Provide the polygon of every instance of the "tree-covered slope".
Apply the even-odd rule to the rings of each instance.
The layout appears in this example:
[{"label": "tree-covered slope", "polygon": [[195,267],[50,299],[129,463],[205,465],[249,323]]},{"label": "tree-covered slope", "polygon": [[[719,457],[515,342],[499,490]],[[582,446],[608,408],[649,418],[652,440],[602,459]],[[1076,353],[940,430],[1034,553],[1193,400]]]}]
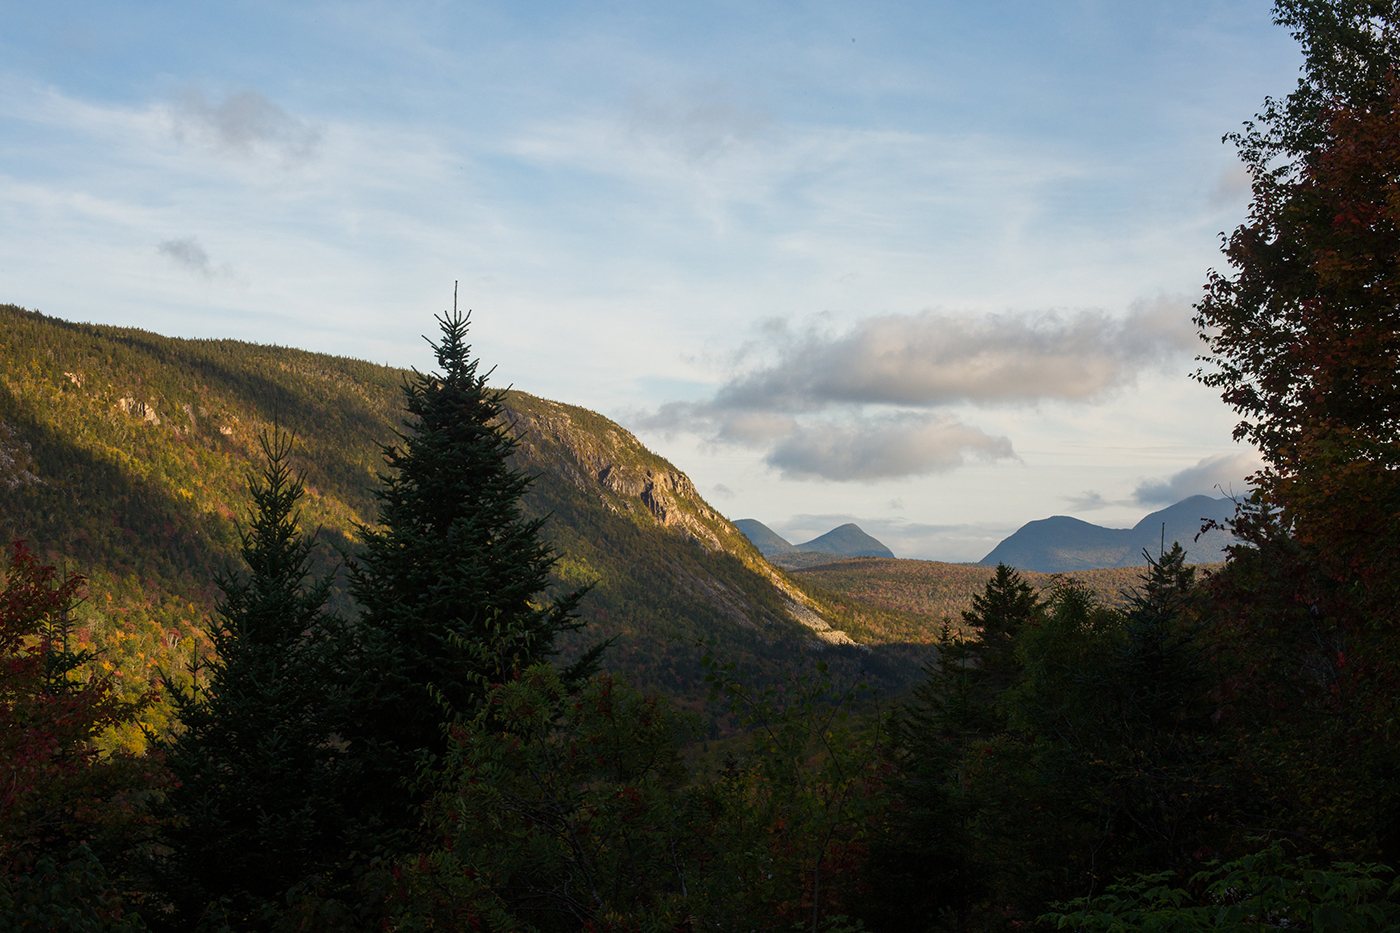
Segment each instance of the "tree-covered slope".
[{"label": "tree-covered slope", "polygon": [[[973,597],[981,594],[997,570],[987,566],[904,559],[857,558],[846,559],[791,570],[792,577],[805,583],[814,584],[863,605],[909,613],[924,619],[960,618],[963,611],[971,609]],[[1047,599],[1057,581],[1066,580],[1083,585],[1101,604],[1117,608],[1128,604],[1127,594],[1142,584],[1143,567],[1115,567],[1054,574],[1023,571],[1019,577]],[[931,639],[937,632],[926,628],[905,638],[919,633]],[[1219,564],[1201,569],[1212,570]]]},{"label": "tree-covered slope", "polygon": [[[320,530],[319,567],[334,567],[337,549],[355,549],[358,524],[374,522],[381,446],[401,427],[401,370],[323,354],[224,340],[183,340],[131,329],[71,323],[12,306],[0,306],[0,539],[25,538],[46,558],[90,577],[89,598],[79,611],[82,638],[99,649],[131,693],[145,687],[157,671],[185,671],[205,649],[204,624],[217,597],[216,574],[236,565],[236,525],[247,508],[246,475],[261,462],[257,437],[275,422],[297,437],[295,464],[307,477],[302,524]],[[836,622],[857,637],[881,630],[882,609],[842,607],[770,566],[736,528],[706,504],[683,473],[646,449],[621,427],[591,411],[511,392],[506,407],[520,443],[515,462],[538,477],[525,503],[531,513],[549,518],[544,531],[558,549],[561,586],[595,585],[583,608],[590,625],[570,646],[615,637],[607,663],[679,696],[700,696],[698,640],[713,639],[743,664],[762,671],[815,648],[884,670],[892,683],[912,673],[912,665],[857,648]],[[339,611],[355,611],[342,586],[332,600]],[[163,707],[155,707],[147,724],[162,728]],[[121,741],[140,745],[135,728]]]},{"label": "tree-covered slope", "polygon": [[796,551],[834,554],[843,556],[893,558],[894,554],[881,542],[867,534],[854,523],[846,523],[810,541],[795,546]]}]

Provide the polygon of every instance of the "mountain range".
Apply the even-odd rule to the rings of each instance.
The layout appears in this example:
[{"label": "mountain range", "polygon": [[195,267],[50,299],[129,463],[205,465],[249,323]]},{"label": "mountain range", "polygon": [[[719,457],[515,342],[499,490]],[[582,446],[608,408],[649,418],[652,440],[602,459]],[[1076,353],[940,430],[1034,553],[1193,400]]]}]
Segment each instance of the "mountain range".
[{"label": "mountain range", "polygon": [[753,519],[740,519],[732,522],[766,558],[771,558],[796,552],[815,555],[826,555],[832,557],[876,557],[893,558],[894,554],[883,544],[863,531],[855,523],[847,523],[805,543],[794,545],[760,522]]},{"label": "mountain range", "polygon": [[[88,598],[76,612],[80,642],[102,652],[102,664],[116,672],[124,693],[137,695],[162,673],[195,668],[209,647],[205,626],[219,598],[218,576],[238,569],[238,526],[248,512],[247,477],[262,462],[258,438],[275,424],[296,436],[296,465],[305,476],[307,495],[301,504],[302,527],[317,532],[316,570],[335,574],[340,553],[355,551],[360,526],[374,522],[383,448],[402,427],[403,370],[305,351],[226,340],[182,340],[133,329],[72,323],[13,306],[0,306],[0,544],[21,537],[48,561],[88,577]],[[558,554],[554,586],[592,586],[581,610],[589,625],[562,646],[566,653],[611,638],[605,664],[698,710],[703,706],[703,641],[760,679],[774,678],[798,659],[818,653],[838,669],[867,670],[875,681],[895,690],[917,677],[936,628],[907,613],[863,603],[794,578],[769,563],[733,525],[705,502],[687,476],[619,425],[586,409],[510,391],[502,415],[517,440],[515,464],[536,478],[523,503],[526,515],[545,519],[543,532]],[[339,579],[331,601],[337,612],[357,611]],[[160,732],[167,711],[157,703],[143,724]],[[135,726],[115,743],[139,747],[143,736]]]},{"label": "mountain range", "polygon": [[1202,533],[1203,523],[1223,524],[1234,516],[1235,506],[1233,500],[1197,495],[1146,516],[1130,529],[1108,528],[1063,515],[1027,523],[993,549],[980,563],[991,566],[1001,563],[1024,570],[1054,573],[1102,568],[1146,566],[1146,555],[1156,555],[1163,546],[1168,549],[1178,541],[1186,552],[1188,563],[1209,563],[1225,560],[1224,548],[1236,540],[1227,530],[1218,527]]},{"label": "mountain range", "polygon": [[[400,387],[410,372],[351,359],[229,340],[182,340],[133,329],[75,323],[0,304],[0,545],[22,537],[47,561],[87,577],[87,597],[74,613],[79,647],[95,649],[125,696],[137,697],[162,675],[195,677],[210,648],[206,627],[219,598],[218,577],[238,570],[238,528],[249,512],[248,477],[261,464],[260,436],[275,424],[296,436],[296,465],[306,480],[301,525],[317,534],[315,570],[337,575],[330,604],[338,612],[355,613],[338,564],[357,547],[361,526],[375,522],[383,449],[403,430]],[[706,643],[762,683],[775,683],[794,665],[819,655],[843,676],[859,674],[887,690],[900,690],[920,677],[945,616],[956,620],[992,572],[986,568],[900,560],[853,524],[795,546],[755,522],[731,523],[706,502],[683,471],[646,448],[622,426],[583,408],[511,391],[504,398],[503,422],[516,438],[515,464],[535,478],[522,503],[526,516],[544,519],[543,532],[558,554],[553,587],[592,586],[581,607],[587,627],[560,646],[568,654],[610,639],[605,665],[701,714],[710,732],[730,728],[706,703],[701,658]],[[129,730],[104,737],[105,747],[141,748],[145,732],[169,729],[168,708],[157,702]],[[743,531],[788,552],[772,556],[833,567],[791,572],[771,562]]]},{"label": "mountain range", "polygon": [[[1000,563],[1025,571],[1052,573],[1146,566],[1148,556],[1179,541],[1187,554],[1187,563],[1212,563],[1225,559],[1224,549],[1235,541],[1234,537],[1221,526],[1202,533],[1205,522],[1222,525],[1234,516],[1234,503],[1231,499],[1194,496],[1150,514],[1129,529],[1108,528],[1063,515],[1029,522],[998,544],[979,564],[993,568]],[[739,519],[733,523],[770,562],[789,570],[801,570],[851,557],[895,558],[887,547],[851,522],[803,544],[793,545],[756,519]]]}]

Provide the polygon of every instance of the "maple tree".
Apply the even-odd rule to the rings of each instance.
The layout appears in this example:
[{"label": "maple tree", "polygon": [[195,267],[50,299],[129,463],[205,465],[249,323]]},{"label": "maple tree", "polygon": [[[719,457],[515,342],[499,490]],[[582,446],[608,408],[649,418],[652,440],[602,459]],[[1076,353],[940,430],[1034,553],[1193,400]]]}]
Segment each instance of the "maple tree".
[{"label": "maple tree", "polygon": [[[122,924],[120,899],[113,898],[107,871],[97,860],[97,854],[119,862],[140,836],[143,819],[131,800],[133,792],[158,786],[165,776],[158,759],[100,754],[95,741],[104,730],[135,720],[152,695],[132,703],[116,696],[111,678],[91,674],[92,652],[70,650],[71,612],[84,582],[80,575],[64,574],[40,561],[21,540],[11,544],[0,602],[0,894],[5,911],[19,917],[29,908],[43,908],[44,917],[88,916],[95,930],[110,920],[112,929]],[[58,899],[43,878],[64,878],[63,897]]]},{"label": "maple tree", "polygon": [[1400,751],[1387,726],[1399,701],[1400,509],[1400,70],[1400,9],[1394,2],[1291,0],[1276,5],[1276,20],[1293,27],[1306,55],[1299,87],[1283,102],[1268,100],[1262,114],[1233,137],[1254,180],[1250,216],[1225,242],[1231,274],[1212,273],[1195,319],[1211,347],[1197,376],[1242,415],[1234,436],[1257,445],[1265,461],[1251,501],[1244,503],[1233,526],[1246,545],[1236,548],[1227,570],[1210,581],[1215,718],[1230,724],[1239,740],[1235,780],[1255,790],[1247,796],[1261,826],[1286,826],[1329,852],[1400,854],[1400,833],[1386,829],[1400,804]]},{"label": "maple tree", "polygon": [[1267,464],[1257,478],[1263,504],[1282,511],[1284,526],[1303,546],[1313,546],[1336,578],[1393,579],[1398,568],[1392,544],[1400,511],[1400,224],[1400,88],[1395,83],[1397,11],[1391,3],[1279,3],[1278,21],[1294,26],[1307,54],[1304,80],[1283,104],[1268,100],[1260,121],[1234,137],[1254,180],[1250,219],[1229,237],[1224,250],[1234,275],[1212,272],[1195,320],[1211,347],[1197,376],[1243,416],[1234,434],[1257,445]]}]

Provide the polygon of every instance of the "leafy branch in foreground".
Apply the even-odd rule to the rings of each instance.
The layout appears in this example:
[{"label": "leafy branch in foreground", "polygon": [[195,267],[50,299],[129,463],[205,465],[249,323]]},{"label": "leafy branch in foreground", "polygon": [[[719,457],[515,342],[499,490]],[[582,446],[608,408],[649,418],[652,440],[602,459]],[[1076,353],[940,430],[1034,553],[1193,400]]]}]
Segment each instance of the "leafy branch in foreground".
[{"label": "leafy branch in foreground", "polygon": [[1061,929],[1111,933],[1188,933],[1210,931],[1241,933],[1279,929],[1313,930],[1317,933],[1391,931],[1400,926],[1400,878],[1386,865],[1339,862],[1326,869],[1310,867],[1308,859],[1288,860],[1278,845],[1227,863],[1217,863],[1191,877],[1185,887],[1172,887],[1173,872],[1138,875],[1133,881],[1110,886],[1105,894],[1092,898],[1080,898],[1041,918]]}]

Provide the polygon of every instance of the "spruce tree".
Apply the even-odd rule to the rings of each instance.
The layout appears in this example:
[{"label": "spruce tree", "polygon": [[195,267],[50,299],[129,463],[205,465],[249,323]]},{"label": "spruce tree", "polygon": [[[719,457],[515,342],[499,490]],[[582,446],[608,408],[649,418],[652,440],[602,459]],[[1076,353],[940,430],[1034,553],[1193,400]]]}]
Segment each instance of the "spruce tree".
[{"label": "spruce tree", "polygon": [[1016,665],[1014,639],[1017,633],[1023,626],[1040,618],[1044,610],[1035,592],[1014,569],[1001,562],[986,585],[983,594],[973,596],[972,609],[963,611],[962,617],[964,624],[980,630],[980,645],[976,653],[980,678],[994,695],[1006,688],[1014,678]]},{"label": "spruce tree", "polygon": [[341,678],[335,660],[344,634],[341,620],[324,610],[332,579],[308,580],[311,542],[298,532],[296,507],[305,487],[290,465],[291,438],[277,432],[261,441],[267,460],[260,476],[249,476],[253,507],[240,549],[248,571],[217,580],[224,594],[210,632],[215,653],[206,682],[187,692],[165,683],[184,729],[165,746],[166,761],[177,782],[167,795],[169,856],[165,861],[164,882],[183,928],[210,910],[210,920],[239,930],[266,927],[293,885],[331,871],[341,857],[345,823],[341,801],[349,766],[339,737]]},{"label": "spruce tree", "polygon": [[[361,529],[365,546],[351,566],[352,592],[362,609],[360,667],[370,679],[358,698],[351,740],[369,769],[357,806],[381,822],[380,842],[392,850],[403,842],[392,831],[413,826],[423,793],[407,786],[417,766],[440,758],[447,747],[445,725],[457,716],[470,714],[490,683],[554,654],[556,634],[579,627],[575,611],[581,592],[544,600],[554,556],[540,536],[541,520],[522,517],[520,501],[532,480],[509,462],[516,443],[503,416],[504,393],[489,388],[466,341],[469,319],[455,309],[438,318],[442,339],[433,345],[440,373],[414,373],[403,385],[407,430],[383,450],[389,470],[381,479],[379,524]],[[574,668],[576,674],[591,664],[595,651]]]},{"label": "spruce tree", "polygon": [[932,929],[942,921],[955,930],[965,930],[973,906],[986,895],[995,867],[979,847],[975,827],[988,804],[968,774],[968,762],[989,749],[1006,725],[1000,700],[1017,677],[1016,636],[1023,628],[1044,617],[1045,609],[1034,590],[1004,562],[962,616],[965,631],[958,633],[946,622],[937,644],[939,657],[926,667],[927,679],[915,688],[892,724],[890,751],[893,767],[890,783],[896,801],[893,813],[872,847],[870,882],[875,891],[863,918],[876,930]]}]

